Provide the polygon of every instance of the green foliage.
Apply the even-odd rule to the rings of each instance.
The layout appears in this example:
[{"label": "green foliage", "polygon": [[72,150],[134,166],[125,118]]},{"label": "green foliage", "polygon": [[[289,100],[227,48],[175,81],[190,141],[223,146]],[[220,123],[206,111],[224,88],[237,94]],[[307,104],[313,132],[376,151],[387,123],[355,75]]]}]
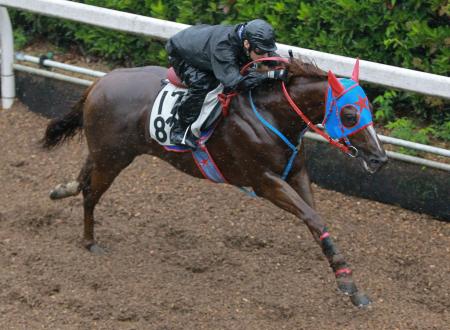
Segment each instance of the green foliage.
[{"label": "green foliage", "polygon": [[435,127],[435,137],[439,138],[445,141],[450,141],[450,120],[449,120],[440,125]]},{"label": "green foliage", "polygon": [[[390,134],[394,137],[419,143],[424,144],[429,144],[431,136],[436,136],[437,134],[441,134],[443,130],[438,132],[436,129],[430,126],[423,128],[418,128],[412,120],[407,118],[400,118],[394,121],[393,121],[386,125],[386,127],[392,130]],[[409,149],[404,148],[400,148],[400,152],[407,154],[414,155],[418,154],[414,151]],[[450,125],[447,124],[447,138],[450,132]]]},{"label": "green foliage", "polygon": [[15,49],[20,49],[24,47],[29,42],[29,38],[25,34],[23,29],[19,27],[13,31],[14,41],[14,45]]},{"label": "green foliage", "polygon": [[416,127],[414,123],[410,119],[406,118],[401,118],[389,123],[386,127],[392,130],[392,135],[395,137],[408,140],[412,140],[414,135],[414,130]]},{"label": "green foliage", "polygon": [[376,121],[387,122],[395,118],[395,114],[393,104],[394,106],[394,100],[397,95],[397,92],[393,90],[386,90],[383,95],[379,95],[373,100],[373,104],[378,107],[374,114]]},{"label": "green foliage", "polygon": [[442,46],[450,43],[450,27],[448,23],[448,6],[447,1],[404,1],[400,2],[392,1],[363,0],[359,1],[351,0],[331,0],[313,1],[300,1],[297,17],[298,21],[291,37],[294,44],[303,45],[307,48],[312,48],[332,53],[367,59],[378,62],[445,75],[449,74],[449,49]]},{"label": "green foliage", "polygon": [[[341,55],[361,58],[366,60],[448,76],[450,72],[450,6],[447,0],[407,0],[403,1],[389,0],[252,0],[109,0],[77,0],[84,3],[147,16],[190,24],[202,23],[213,24],[225,23],[234,24],[257,18],[266,19],[276,30],[279,42]],[[120,65],[133,66],[154,64],[167,65],[164,42],[62,20],[21,12],[12,12],[13,24],[16,28],[16,47],[24,46],[31,35],[44,37],[59,46],[79,49],[81,53],[91,56],[97,56]],[[448,138],[450,103],[439,98],[425,97],[416,94],[370,87],[367,94],[374,95],[375,119],[385,122],[395,122],[396,118],[413,117],[422,122],[432,124],[439,138]]]}]

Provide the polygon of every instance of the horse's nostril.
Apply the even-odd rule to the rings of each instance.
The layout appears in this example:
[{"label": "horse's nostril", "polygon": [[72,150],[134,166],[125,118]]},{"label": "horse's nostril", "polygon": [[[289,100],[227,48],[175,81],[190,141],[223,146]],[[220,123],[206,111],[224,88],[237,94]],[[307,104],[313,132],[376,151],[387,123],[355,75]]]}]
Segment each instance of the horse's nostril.
[{"label": "horse's nostril", "polygon": [[383,164],[387,162],[388,161],[388,157],[385,155],[378,157],[377,160],[378,162]]},{"label": "horse's nostril", "polygon": [[380,165],[386,163],[387,159],[387,157],[371,157],[369,160],[372,165],[377,166],[375,165]]}]

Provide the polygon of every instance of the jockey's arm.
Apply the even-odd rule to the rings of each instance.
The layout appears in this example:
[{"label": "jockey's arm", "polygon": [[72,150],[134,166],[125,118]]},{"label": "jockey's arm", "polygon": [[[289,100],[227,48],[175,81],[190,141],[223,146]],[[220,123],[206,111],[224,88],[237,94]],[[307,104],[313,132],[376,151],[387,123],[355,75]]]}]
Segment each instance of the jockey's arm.
[{"label": "jockey's arm", "polygon": [[235,55],[231,50],[222,49],[215,53],[212,59],[212,66],[215,77],[223,84],[226,91],[241,90],[251,89],[261,83],[266,78],[263,73],[255,72],[245,76],[241,76]]},{"label": "jockey's arm", "polygon": [[219,81],[224,85],[225,91],[231,91],[235,90],[242,91],[249,90],[261,84],[265,79],[278,79],[278,76],[276,77],[268,75],[268,72],[262,72],[254,71],[250,72],[244,76],[240,74],[240,69],[237,64],[234,54],[230,51],[228,54],[220,53],[215,55],[212,60],[212,63],[214,74]]}]

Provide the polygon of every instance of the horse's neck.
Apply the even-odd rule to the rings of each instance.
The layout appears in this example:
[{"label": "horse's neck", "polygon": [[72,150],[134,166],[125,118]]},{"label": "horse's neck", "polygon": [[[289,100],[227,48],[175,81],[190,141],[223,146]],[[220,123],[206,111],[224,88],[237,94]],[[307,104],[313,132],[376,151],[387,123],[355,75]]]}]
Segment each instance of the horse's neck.
[{"label": "horse's neck", "polygon": [[[275,84],[272,92],[267,92],[267,90],[258,90],[255,96],[256,103],[260,105],[261,111],[271,118],[271,123],[276,127],[286,136],[292,140],[296,140],[299,134],[307,125],[296,112],[292,108],[288,103],[286,97],[283,92],[280,85]],[[327,84],[325,79],[309,78],[311,79],[298,77],[293,79],[287,88],[290,96],[295,103],[311,122],[318,123],[323,121],[325,101],[325,92]]]},{"label": "horse's neck", "polygon": [[296,77],[287,88],[290,95],[293,100],[298,107],[312,123],[316,124],[322,122],[324,115],[324,111],[326,99],[326,94],[327,82],[325,78],[317,77],[312,78]]}]

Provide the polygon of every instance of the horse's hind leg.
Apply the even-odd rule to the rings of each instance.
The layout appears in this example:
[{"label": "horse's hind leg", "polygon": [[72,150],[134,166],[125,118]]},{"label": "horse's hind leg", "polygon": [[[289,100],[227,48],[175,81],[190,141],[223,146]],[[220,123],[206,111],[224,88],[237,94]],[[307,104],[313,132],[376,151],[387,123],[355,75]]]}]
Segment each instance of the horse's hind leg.
[{"label": "horse's hind leg", "polygon": [[78,181],[71,181],[71,182],[59,184],[50,192],[49,197],[53,200],[61,199],[72,196],[75,196],[81,191],[80,186]]},{"label": "horse's hind leg", "polygon": [[50,193],[49,197],[53,200],[61,199],[69,197],[78,195],[82,189],[84,183],[84,186],[88,182],[93,162],[92,163],[92,158],[88,157],[85,162],[80,172],[76,181],[71,181],[67,183],[62,183],[57,185]]},{"label": "horse's hind leg", "polygon": [[116,159],[109,161],[102,159],[98,161],[95,161],[89,156],[79,176],[79,180],[84,200],[84,228],[83,243],[86,248],[90,251],[97,254],[101,254],[104,252],[102,248],[97,245],[94,236],[94,209],[103,194],[104,194],[121,171],[131,163],[134,157],[130,157],[127,159]]}]

